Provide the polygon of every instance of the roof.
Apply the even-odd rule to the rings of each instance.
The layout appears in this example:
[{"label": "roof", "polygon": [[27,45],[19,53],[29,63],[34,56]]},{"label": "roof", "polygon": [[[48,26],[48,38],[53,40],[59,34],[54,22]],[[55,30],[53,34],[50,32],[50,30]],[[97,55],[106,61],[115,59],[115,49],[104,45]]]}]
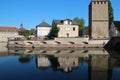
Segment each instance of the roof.
[{"label": "roof", "polygon": [[63,20],[53,20],[53,23],[56,24],[63,24],[63,21],[67,21],[65,20],[70,21],[72,22],[72,25],[77,25],[79,24],[75,21],[70,19],[67,19]]},{"label": "roof", "polygon": [[51,25],[44,21],[43,22],[36,26],[37,27],[51,27]]},{"label": "roof", "polygon": [[23,28],[25,27],[21,27],[20,26],[19,31],[23,31],[27,29]]},{"label": "roof", "polygon": [[16,27],[12,27],[0,26],[0,32],[18,32],[18,29]]},{"label": "roof", "polygon": [[114,23],[115,27],[119,29],[120,31],[120,21],[114,21]]},{"label": "roof", "polygon": [[23,24],[19,25],[21,26],[19,29],[19,31],[23,31],[26,30],[23,26]]}]

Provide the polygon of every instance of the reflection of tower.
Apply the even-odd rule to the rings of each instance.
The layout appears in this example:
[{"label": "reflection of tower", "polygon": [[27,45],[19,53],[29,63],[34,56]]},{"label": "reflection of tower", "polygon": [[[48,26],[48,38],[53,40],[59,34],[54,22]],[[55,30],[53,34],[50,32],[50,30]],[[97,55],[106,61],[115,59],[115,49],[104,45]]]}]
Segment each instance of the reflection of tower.
[{"label": "reflection of tower", "polygon": [[74,57],[58,57],[58,61],[60,66],[59,65],[58,69],[62,69],[64,72],[68,72],[72,71],[72,68],[74,68],[78,67],[78,58]]},{"label": "reflection of tower", "polygon": [[108,80],[108,76],[109,76],[108,72],[109,68],[108,65],[109,67],[109,55],[107,55],[101,54],[103,55],[99,54],[94,54],[92,55],[91,53],[89,60],[90,61],[89,68],[89,74],[90,80]]},{"label": "reflection of tower", "polygon": [[93,39],[105,39],[109,37],[109,34],[108,36],[109,32],[109,21],[108,14],[109,16],[108,9],[108,0],[92,0],[92,1],[89,6],[89,26],[90,38]]}]

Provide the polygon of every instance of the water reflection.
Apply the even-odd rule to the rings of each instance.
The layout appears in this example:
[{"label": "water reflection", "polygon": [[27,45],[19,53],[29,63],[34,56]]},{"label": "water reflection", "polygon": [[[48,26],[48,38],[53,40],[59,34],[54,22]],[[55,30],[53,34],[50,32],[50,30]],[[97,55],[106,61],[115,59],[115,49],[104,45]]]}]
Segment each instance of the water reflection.
[{"label": "water reflection", "polygon": [[19,62],[22,63],[26,63],[30,62],[31,58],[30,60],[30,55],[20,55],[19,58]]},{"label": "water reflection", "polygon": [[78,67],[78,58],[74,57],[58,57],[59,67],[58,65],[57,69],[61,69],[65,72],[69,72],[73,70],[74,68]]},{"label": "water reflection", "polygon": [[109,56],[107,55],[90,55],[89,60],[89,73],[90,77],[89,75],[90,79],[91,80],[108,80],[109,72],[108,74],[109,68]]},{"label": "water reflection", "polygon": [[45,70],[51,66],[51,63],[48,56],[37,55],[39,56],[36,57],[36,61],[37,67],[38,68],[42,70]]},{"label": "water reflection", "polygon": [[[40,79],[44,80],[62,80],[60,79],[67,80],[81,80],[79,79],[86,80],[120,80],[120,64],[119,59],[120,61],[120,55],[118,52],[108,51],[107,51],[103,49],[94,50],[96,49],[74,50],[47,50],[39,49],[41,50],[23,49],[9,49],[5,48],[0,50],[0,64],[2,64],[2,66],[0,66],[0,79],[2,79],[1,76],[5,76],[3,73],[7,72],[8,73],[9,69],[10,68],[6,67],[5,68],[9,68],[8,69],[4,69],[4,67],[5,66],[10,66],[10,64],[18,65],[19,63],[18,69],[20,69],[21,65],[23,68],[24,64],[27,66],[24,71],[26,75],[26,78],[21,80],[36,80],[36,78],[32,79],[31,79],[27,77],[28,72],[27,68],[30,71],[29,67],[32,66],[33,69],[34,67],[34,73],[30,73],[32,74],[31,77],[36,77],[40,80]],[[6,58],[8,61],[9,59],[8,64],[6,63],[3,64],[2,62],[2,58],[3,60],[5,56],[10,56],[12,55],[13,57],[17,57],[18,62],[10,63],[9,62],[11,59]],[[47,79],[43,76],[49,77]],[[12,68],[11,66],[10,69]],[[17,67],[12,67],[15,68]],[[8,70],[8,71],[4,71],[7,70]],[[8,79],[3,79],[6,80]],[[49,72],[49,76],[48,74]]]}]

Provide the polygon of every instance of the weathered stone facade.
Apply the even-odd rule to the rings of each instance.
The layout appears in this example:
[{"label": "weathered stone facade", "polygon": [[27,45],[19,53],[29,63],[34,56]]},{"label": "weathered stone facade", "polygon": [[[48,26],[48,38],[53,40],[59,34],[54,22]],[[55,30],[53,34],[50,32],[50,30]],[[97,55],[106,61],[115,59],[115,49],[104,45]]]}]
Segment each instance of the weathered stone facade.
[{"label": "weathered stone facade", "polygon": [[77,37],[79,37],[78,32],[79,28],[78,30],[79,26],[78,28],[78,23],[69,19],[64,19],[66,20],[53,20],[53,21],[52,25],[55,26],[56,25],[59,29],[58,35],[59,39],[61,37],[67,38],[72,37],[72,38]]},{"label": "weathered stone facade", "polygon": [[108,0],[92,0],[92,1],[89,6],[89,33],[90,39],[108,39],[109,35],[109,19],[108,4]]},{"label": "weathered stone facade", "polygon": [[19,37],[18,33],[18,29],[16,27],[12,27],[0,26],[0,42],[7,42],[8,40],[8,38],[12,38]]}]

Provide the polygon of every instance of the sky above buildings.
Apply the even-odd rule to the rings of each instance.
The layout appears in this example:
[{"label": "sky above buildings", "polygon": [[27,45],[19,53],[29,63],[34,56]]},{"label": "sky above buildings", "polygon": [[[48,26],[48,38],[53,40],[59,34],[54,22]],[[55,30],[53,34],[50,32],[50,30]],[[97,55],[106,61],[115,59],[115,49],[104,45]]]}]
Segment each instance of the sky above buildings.
[{"label": "sky above buildings", "polygon": [[[50,24],[51,24],[53,19],[60,19],[60,20],[68,18],[73,19],[76,17],[82,18],[85,19],[85,26],[88,26],[88,6],[91,0],[0,0],[0,26],[14,26],[19,28],[21,23],[28,29],[32,28],[36,28],[36,24],[37,25],[41,23],[43,19]],[[115,20],[120,20],[120,0],[111,0],[112,5],[114,10],[114,14]]]}]

